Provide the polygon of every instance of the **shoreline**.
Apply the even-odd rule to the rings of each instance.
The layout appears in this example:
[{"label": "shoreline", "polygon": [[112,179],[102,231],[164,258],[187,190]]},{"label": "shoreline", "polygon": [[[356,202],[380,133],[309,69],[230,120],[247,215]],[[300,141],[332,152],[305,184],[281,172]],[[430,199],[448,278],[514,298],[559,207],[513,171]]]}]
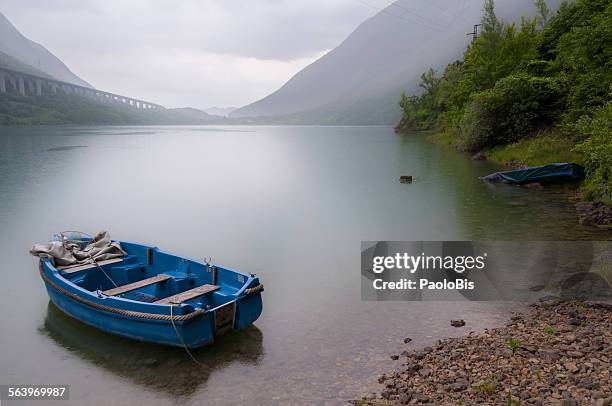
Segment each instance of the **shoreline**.
[{"label": "shoreline", "polygon": [[437,345],[403,352],[398,358],[404,362],[393,373],[381,375],[377,381],[385,386],[378,392],[350,402],[356,405],[421,404],[440,405],[468,405],[472,404],[493,405],[559,405],[570,406],[587,404],[601,406],[612,406],[612,302],[576,301],[547,297],[533,303],[527,311],[513,316],[504,327],[469,333],[466,337],[440,340]]},{"label": "shoreline", "polygon": [[[536,166],[544,163],[538,162],[530,165],[526,162],[520,162],[515,160],[507,161],[491,159],[491,155],[496,153],[495,149],[486,151],[484,150],[471,154],[461,150],[461,145],[455,142],[455,136],[451,132],[440,130],[415,130],[414,133],[422,133],[426,135],[426,141],[434,144],[443,146],[451,149],[458,153],[463,154],[475,161],[480,161],[484,160],[498,164],[502,166],[507,170],[523,169],[529,166]],[[578,189],[575,197],[570,198],[578,215],[578,223],[588,226],[597,228],[604,231],[612,231],[612,206],[600,201],[585,200]],[[564,159],[555,159],[556,155],[554,152],[546,156],[547,163],[564,161]],[[396,126],[394,131],[399,135],[409,135],[412,133]],[[545,187],[537,183],[535,184],[528,184],[522,187],[537,189]],[[515,144],[510,144],[499,148],[511,148]],[[550,134],[543,137],[551,137]]]}]

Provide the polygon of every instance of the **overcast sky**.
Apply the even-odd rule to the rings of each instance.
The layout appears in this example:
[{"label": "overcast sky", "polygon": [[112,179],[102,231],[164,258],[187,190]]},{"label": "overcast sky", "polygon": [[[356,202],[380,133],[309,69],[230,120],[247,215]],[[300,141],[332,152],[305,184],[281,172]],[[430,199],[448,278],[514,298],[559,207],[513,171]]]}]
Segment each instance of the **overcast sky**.
[{"label": "overcast sky", "polygon": [[156,102],[170,107],[189,106],[204,108],[214,106],[240,106],[254,101],[275,90],[299,70],[340,43],[361,22],[378,11],[368,5],[382,8],[388,4],[387,0],[369,0],[365,3],[357,0],[88,0],[0,0],[1,10],[26,37],[43,45],[67,64],[73,72],[100,89]]}]

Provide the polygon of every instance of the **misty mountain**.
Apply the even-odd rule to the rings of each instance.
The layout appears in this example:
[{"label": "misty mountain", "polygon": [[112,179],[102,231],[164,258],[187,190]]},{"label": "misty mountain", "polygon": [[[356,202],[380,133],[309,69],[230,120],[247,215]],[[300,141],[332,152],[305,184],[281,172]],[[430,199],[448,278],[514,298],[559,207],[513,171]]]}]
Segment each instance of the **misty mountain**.
[{"label": "misty mountain", "polygon": [[[466,33],[471,32],[474,24],[480,23],[483,2],[475,0],[398,0],[359,25],[340,45],[299,72],[275,92],[253,103],[233,111],[229,117],[267,117],[283,123],[310,124],[394,124],[401,115],[397,104],[402,91],[409,93],[417,91],[420,74],[430,67],[440,70],[448,63],[461,56],[470,40]],[[497,0],[497,15],[507,21],[518,21],[521,15],[532,15],[536,12],[532,0]]]},{"label": "misty mountain", "polygon": [[214,115],[226,117],[232,112],[238,108],[236,107],[219,107],[216,106],[204,109],[201,110],[209,114]]},{"label": "misty mountain", "polygon": [[37,74],[36,72],[43,72],[48,76],[63,81],[87,87],[92,87],[91,85],[77,76],[59,59],[41,45],[30,40],[21,34],[9,20],[0,11],[0,66],[21,71],[28,73]]},{"label": "misty mountain", "polygon": [[39,76],[52,79],[52,76],[42,71],[20,61],[12,56],[0,51],[0,66],[12,70],[22,72],[28,74]]}]

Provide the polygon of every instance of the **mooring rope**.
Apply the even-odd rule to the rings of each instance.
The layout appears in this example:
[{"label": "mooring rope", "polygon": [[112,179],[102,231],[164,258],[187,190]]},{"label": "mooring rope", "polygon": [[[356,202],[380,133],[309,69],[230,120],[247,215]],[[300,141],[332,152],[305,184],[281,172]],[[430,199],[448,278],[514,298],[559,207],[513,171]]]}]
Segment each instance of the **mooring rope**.
[{"label": "mooring rope", "polygon": [[118,286],[112,278],[110,277],[90,254],[90,258],[93,262],[94,265],[109,279],[116,289]]},{"label": "mooring rope", "polygon": [[[210,373],[214,370],[213,369],[207,366],[196,359],[191,352],[184,341],[177,328],[172,317],[170,320],[175,332],[181,343],[184,349],[189,356],[193,361],[195,363],[206,370]],[[170,315],[172,316],[173,314],[173,310],[174,304],[170,303]]]}]

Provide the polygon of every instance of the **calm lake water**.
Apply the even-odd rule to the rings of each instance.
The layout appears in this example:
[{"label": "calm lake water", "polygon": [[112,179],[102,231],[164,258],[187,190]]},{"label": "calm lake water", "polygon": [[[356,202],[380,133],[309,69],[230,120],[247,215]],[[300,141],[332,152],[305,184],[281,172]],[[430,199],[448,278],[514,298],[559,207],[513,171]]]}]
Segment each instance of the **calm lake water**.
[{"label": "calm lake water", "polygon": [[[484,184],[478,177],[499,169],[490,163],[472,161],[458,153],[427,143],[422,136],[396,136],[390,127],[184,127],[0,127],[0,307],[3,311],[0,333],[0,384],[70,384],[70,400],[58,405],[139,404],[335,404],[379,388],[375,378],[398,365],[388,357],[405,349],[501,323],[518,304],[497,303],[405,302],[361,302],[360,297],[360,244],[361,240],[606,239],[610,237],[580,224],[567,196],[573,192],[562,187],[539,190]],[[215,345],[193,352],[208,369],[197,367],[181,349],[147,345],[104,334],[65,316],[49,302],[34,259],[26,252],[34,242],[46,242],[54,232],[71,228],[92,233],[106,228],[114,238],[154,244],[167,251],[194,258],[212,257],[215,263],[258,274],[265,286],[263,315],[252,328],[222,337]],[[465,330],[449,327],[452,318],[467,319]],[[401,185],[397,178],[405,173],[417,178],[412,185]],[[405,345],[402,338],[411,337],[413,342]]]}]

